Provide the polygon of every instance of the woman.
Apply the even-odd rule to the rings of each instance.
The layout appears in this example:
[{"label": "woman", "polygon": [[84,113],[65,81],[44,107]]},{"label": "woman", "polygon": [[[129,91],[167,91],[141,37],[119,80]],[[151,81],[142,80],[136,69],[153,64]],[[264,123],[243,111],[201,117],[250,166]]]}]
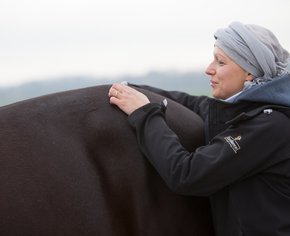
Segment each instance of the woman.
[{"label": "woman", "polygon": [[151,103],[146,96],[128,86],[120,84],[113,84],[109,91],[110,103],[116,105],[122,110],[129,115],[129,122],[136,130],[138,142],[142,151],[173,191],[183,194],[209,197],[217,236],[257,235],[290,235],[290,76],[286,69],[289,54],[280,44],[272,32],[260,26],[254,25],[245,25],[239,22],[234,22],[226,28],[218,30],[215,34],[214,59],[205,71],[211,78],[210,82],[213,98],[202,96],[192,96],[179,92],[168,92],[151,87],[147,88],[172,99],[191,109],[202,117],[205,123],[205,130],[207,141],[207,145],[197,148],[194,152],[190,153],[183,148],[175,134],[168,127],[164,119],[164,105]]}]

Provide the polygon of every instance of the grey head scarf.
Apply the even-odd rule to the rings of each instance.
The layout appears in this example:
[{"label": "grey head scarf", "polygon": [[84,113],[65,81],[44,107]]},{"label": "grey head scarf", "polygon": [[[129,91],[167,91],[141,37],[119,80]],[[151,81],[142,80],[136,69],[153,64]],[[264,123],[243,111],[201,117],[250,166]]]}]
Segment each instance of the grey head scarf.
[{"label": "grey head scarf", "polygon": [[271,31],[263,27],[256,25],[246,25],[239,22],[233,22],[226,28],[217,30],[214,36],[216,40],[215,45],[222,49],[234,62],[253,75],[253,81],[245,82],[244,90],[248,89],[256,85],[261,85],[287,73],[288,73],[287,69],[289,54],[280,44],[278,40]]}]

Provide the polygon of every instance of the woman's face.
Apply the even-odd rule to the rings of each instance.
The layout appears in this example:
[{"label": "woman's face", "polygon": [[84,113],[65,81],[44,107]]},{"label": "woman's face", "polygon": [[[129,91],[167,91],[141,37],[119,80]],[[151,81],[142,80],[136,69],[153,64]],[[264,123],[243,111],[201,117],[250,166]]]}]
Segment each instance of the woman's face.
[{"label": "woman's face", "polygon": [[252,80],[252,76],[249,74],[233,61],[219,48],[216,45],[214,48],[214,59],[209,65],[206,70],[206,74],[211,76],[210,84],[212,88],[212,94],[214,98],[221,99],[226,99],[239,92],[243,89],[245,80]]}]

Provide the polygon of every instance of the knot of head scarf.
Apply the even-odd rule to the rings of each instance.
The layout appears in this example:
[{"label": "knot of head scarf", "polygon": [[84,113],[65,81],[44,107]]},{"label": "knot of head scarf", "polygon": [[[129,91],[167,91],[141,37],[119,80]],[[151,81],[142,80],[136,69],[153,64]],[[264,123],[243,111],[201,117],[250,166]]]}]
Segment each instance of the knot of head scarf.
[{"label": "knot of head scarf", "polygon": [[215,45],[222,49],[234,62],[253,75],[253,81],[247,82],[246,81],[244,90],[256,85],[265,83],[273,80],[274,78],[282,75],[288,73],[287,69],[289,54],[280,44],[278,40],[271,31],[263,27],[256,25],[245,25],[239,22],[233,22],[226,28],[217,30],[214,36],[216,40]]}]

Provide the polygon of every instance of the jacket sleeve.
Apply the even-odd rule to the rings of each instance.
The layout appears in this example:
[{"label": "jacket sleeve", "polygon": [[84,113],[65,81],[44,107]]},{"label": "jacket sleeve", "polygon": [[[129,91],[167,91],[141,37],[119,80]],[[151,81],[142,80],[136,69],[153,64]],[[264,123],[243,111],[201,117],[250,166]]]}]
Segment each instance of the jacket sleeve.
[{"label": "jacket sleeve", "polygon": [[200,115],[204,112],[203,106],[203,102],[209,98],[206,96],[196,96],[188,94],[184,92],[174,91],[169,91],[154,87],[146,85],[142,85],[130,84],[130,83],[127,85],[132,86],[138,88],[144,89],[158,94],[165,97],[170,99],[188,108],[196,113]]},{"label": "jacket sleeve", "polygon": [[[271,155],[278,149],[271,145],[265,145],[264,140],[270,137],[266,137],[264,128],[255,127],[255,132],[253,132],[254,127],[246,123],[236,127],[234,126],[229,128],[222,133],[213,138],[209,144],[198,148],[193,152],[188,152],[181,144],[176,134],[168,127],[164,118],[164,114],[162,106],[158,104],[149,103],[135,111],[129,117],[129,123],[136,129],[137,139],[141,150],[162,177],[172,191],[182,194],[200,196],[208,196],[225,187],[235,182],[262,171],[272,165],[274,160]],[[271,140],[280,137],[279,131],[271,133]],[[260,120],[261,124],[266,121]],[[261,119],[265,119],[263,115]]]}]

